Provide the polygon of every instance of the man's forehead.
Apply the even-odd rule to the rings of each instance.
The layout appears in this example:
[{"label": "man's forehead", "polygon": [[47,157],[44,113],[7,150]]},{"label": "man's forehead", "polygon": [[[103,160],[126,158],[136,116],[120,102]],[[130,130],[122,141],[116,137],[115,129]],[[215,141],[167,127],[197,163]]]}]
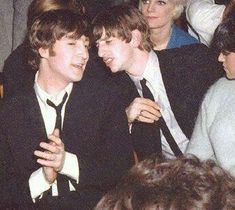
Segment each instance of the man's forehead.
[{"label": "man's forehead", "polygon": [[89,41],[89,37],[85,36],[87,35],[82,34],[79,36],[74,32],[70,32],[68,33],[61,38],[63,39],[67,39],[76,40],[83,39],[85,41]]},{"label": "man's forehead", "polygon": [[102,34],[100,38],[100,39],[97,40],[97,42],[108,40],[110,37],[116,37],[113,35],[108,35],[107,32],[103,26],[102,33]]}]

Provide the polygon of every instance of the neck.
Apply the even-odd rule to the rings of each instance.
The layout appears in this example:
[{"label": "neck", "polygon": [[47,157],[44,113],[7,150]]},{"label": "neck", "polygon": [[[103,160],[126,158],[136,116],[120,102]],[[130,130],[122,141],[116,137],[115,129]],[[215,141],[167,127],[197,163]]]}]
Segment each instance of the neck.
[{"label": "neck", "polygon": [[150,52],[141,50],[140,49],[136,49],[136,51],[133,55],[132,60],[132,65],[125,71],[129,74],[133,76],[141,76],[143,73],[146,67],[147,62],[149,57]]},{"label": "neck", "polygon": [[151,39],[154,44],[154,50],[161,50],[166,49],[169,41],[171,37],[172,31],[172,26],[170,25],[166,25],[166,26],[161,28],[157,28],[151,29]]}]

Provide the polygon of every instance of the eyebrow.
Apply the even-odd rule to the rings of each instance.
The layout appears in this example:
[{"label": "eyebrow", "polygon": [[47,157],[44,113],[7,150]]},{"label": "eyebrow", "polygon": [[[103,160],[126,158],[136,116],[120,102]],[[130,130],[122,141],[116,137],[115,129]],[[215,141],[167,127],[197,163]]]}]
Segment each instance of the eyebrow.
[{"label": "eyebrow", "polygon": [[105,38],[101,38],[96,41],[96,43],[100,42],[101,41],[105,41],[111,38],[113,36],[108,37],[108,36],[103,37]]}]

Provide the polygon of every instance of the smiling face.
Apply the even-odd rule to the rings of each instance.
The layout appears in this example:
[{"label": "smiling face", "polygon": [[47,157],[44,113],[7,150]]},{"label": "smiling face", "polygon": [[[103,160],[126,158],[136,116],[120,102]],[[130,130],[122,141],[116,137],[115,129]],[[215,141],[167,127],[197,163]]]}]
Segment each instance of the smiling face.
[{"label": "smiling face", "polygon": [[41,66],[40,67],[40,71],[43,71],[47,73],[48,77],[53,79],[57,83],[61,86],[65,86],[71,82],[76,82],[81,80],[89,57],[88,52],[89,42],[88,38],[83,35],[78,39],[71,38],[71,33],[67,34],[67,35],[56,41],[52,48],[53,49],[40,49],[39,51],[42,58]]},{"label": "smiling face", "polygon": [[227,78],[231,79],[235,79],[235,52],[230,52],[226,53],[220,53],[219,58],[218,56],[218,61],[223,63],[223,67],[226,73]]},{"label": "smiling face", "polygon": [[95,43],[97,43],[98,53],[99,57],[101,57],[105,63],[110,69],[113,73],[124,70],[128,72],[132,64],[133,52],[133,48],[131,42],[127,43],[126,41],[116,37],[110,36],[112,37],[107,37],[105,31],[104,29],[101,38]]},{"label": "smiling face", "polygon": [[174,17],[174,14],[175,6],[171,0],[140,0],[140,5],[141,11],[147,21],[149,25],[150,29],[159,29],[163,27],[168,26],[168,27],[172,25]]}]

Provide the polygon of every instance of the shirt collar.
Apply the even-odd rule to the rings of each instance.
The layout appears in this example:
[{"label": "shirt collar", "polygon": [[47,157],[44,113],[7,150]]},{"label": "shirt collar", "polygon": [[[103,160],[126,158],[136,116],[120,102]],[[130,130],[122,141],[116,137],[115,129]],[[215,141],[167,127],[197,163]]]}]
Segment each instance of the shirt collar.
[{"label": "shirt collar", "polygon": [[161,78],[161,76],[159,64],[158,58],[155,52],[153,51],[151,51],[149,57],[146,67],[142,76],[150,83],[154,82],[156,80],[156,76],[158,78]]},{"label": "shirt collar", "polygon": [[47,105],[46,100],[47,102],[47,98],[48,99],[54,103],[56,105],[57,105],[61,102],[63,98],[65,93],[67,92],[68,96],[67,101],[68,99],[70,94],[71,94],[73,86],[73,83],[69,83],[63,90],[55,94],[49,94],[40,87],[37,81],[38,77],[38,71],[35,76],[34,88],[36,95],[41,102],[45,105]]},{"label": "shirt collar", "polygon": [[129,75],[131,79],[132,79],[135,84],[137,83],[144,78],[149,82],[153,81],[154,78],[156,74],[156,76],[161,78],[161,74],[160,70],[159,63],[157,55],[154,51],[151,50],[149,54],[149,57],[147,62],[146,65],[145,69],[142,76],[137,76]]}]

